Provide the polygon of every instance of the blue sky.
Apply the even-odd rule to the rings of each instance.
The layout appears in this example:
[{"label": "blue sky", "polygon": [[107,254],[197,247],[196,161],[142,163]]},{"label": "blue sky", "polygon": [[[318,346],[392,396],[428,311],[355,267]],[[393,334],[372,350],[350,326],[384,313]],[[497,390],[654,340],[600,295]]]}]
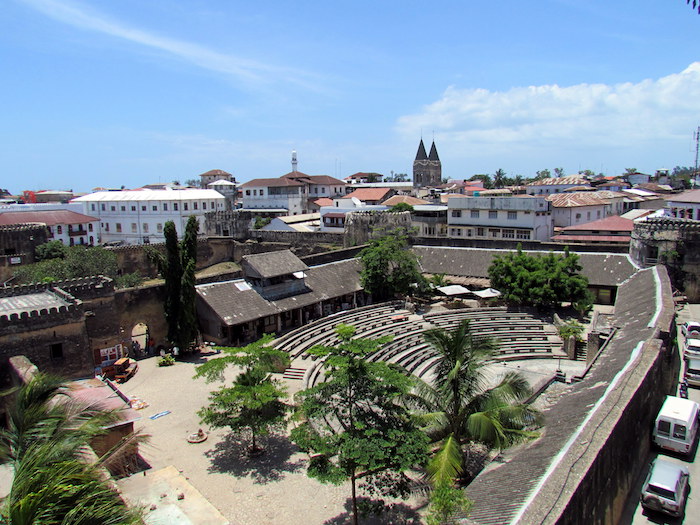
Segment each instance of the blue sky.
[{"label": "blue sky", "polygon": [[435,138],[445,177],[464,178],[501,169],[530,178],[538,169],[561,167],[569,174],[585,168],[615,176],[631,166],[645,172],[695,163],[693,132],[700,124],[700,16],[682,0],[592,1],[559,0],[521,1],[343,1],[249,2],[209,0],[11,0],[4,2],[0,26],[1,186],[15,193],[27,189],[71,189],[85,192],[96,186],[127,187],[189,179],[216,167],[233,173],[238,181],[279,176],[290,171],[291,149],[298,152],[300,172],[344,177],[357,171],[411,172],[419,140]]}]

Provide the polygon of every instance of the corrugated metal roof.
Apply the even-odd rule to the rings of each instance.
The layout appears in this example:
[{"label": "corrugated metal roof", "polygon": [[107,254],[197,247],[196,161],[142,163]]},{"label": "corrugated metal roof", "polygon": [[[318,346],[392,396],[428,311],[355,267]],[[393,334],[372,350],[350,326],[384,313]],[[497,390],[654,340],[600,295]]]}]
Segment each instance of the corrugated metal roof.
[{"label": "corrugated metal roof", "polygon": [[69,210],[53,210],[49,211],[12,211],[0,212],[0,225],[38,223],[42,223],[51,226],[58,225],[81,224],[85,224],[99,221],[99,218],[89,216]]}]

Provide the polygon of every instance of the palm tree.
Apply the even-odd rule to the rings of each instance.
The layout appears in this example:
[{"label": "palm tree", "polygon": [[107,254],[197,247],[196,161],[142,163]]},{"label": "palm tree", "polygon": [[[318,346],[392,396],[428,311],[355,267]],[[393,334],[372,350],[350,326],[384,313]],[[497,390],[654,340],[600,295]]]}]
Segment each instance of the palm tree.
[{"label": "palm tree", "polygon": [[105,480],[102,467],[104,457],[93,462],[89,443],[95,438],[105,433],[105,426],[118,418],[118,414],[75,403],[65,396],[66,389],[60,379],[38,373],[32,380],[9,394],[14,396],[8,410],[8,427],[0,432],[0,461],[12,463],[14,476],[10,492],[0,508],[2,523],[14,525],[47,524],[141,524],[141,510],[127,508],[124,502]]},{"label": "palm tree", "polygon": [[477,336],[470,331],[469,320],[464,320],[454,330],[432,329],[424,333],[425,341],[437,351],[440,357],[436,367],[435,379],[432,384],[418,380],[414,393],[406,400],[417,410],[416,416],[431,440],[439,445],[428,466],[428,477],[435,486],[444,486],[465,475],[465,458],[463,447],[467,441],[481,442],[493,448],[501,449],[532,435],[527,429],[538,423],[538,414],[523,402],[530,392],[529,385],[521,374],[513,372],[506,373],[496,386],[489,387],[484,371],[484,366],[492,357],[496,348],[494,339]]}]

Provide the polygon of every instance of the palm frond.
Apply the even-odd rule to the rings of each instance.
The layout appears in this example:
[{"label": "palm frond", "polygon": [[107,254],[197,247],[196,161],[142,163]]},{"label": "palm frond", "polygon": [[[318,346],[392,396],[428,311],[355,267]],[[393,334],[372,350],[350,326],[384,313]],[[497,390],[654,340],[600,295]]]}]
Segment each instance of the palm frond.
[{"label": "palm frond", "polygon": [[436,454],[432,457],[427,466],[427,473],[429,481],[435,486],[450,483],[460,475],[463,470],[462,465],[462,454],[461,445],[458,440],[454,435],[450,434],[443,441],[442,445]]}]

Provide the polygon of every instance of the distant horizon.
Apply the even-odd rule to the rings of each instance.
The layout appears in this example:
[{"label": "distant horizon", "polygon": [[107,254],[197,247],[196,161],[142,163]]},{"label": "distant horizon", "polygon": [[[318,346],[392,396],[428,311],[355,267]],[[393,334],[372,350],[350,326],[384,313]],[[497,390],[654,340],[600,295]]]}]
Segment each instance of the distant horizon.
[{"label": "distant horizon", "polygon": [[222,0],[143,3],[137,0],[10,0],[5,6],[0,48],[8,74],[0,86],[3,106],[0,186],[12,192],[71,189],[84,194],[95,187],[128,188],[195,178],[212,169],[226,170],[241,183],[257,178],[275,178],[291,171],[291,151],[298,152],[298,171],[341,179],[356,172],[405,173],[410,176],[419,141],[436,142],[445,177],[459,180],[503,170],[511,177],[533,178],[537,170],[563,168],[567,175],[587,170],[615,177],[631,167],[649,175],[660,169],[695,165],[694,134],[700,125],[700,16],[683,1],[667,2],[543,0],[535,5],[467,3],[449,0],[430,6],[356,1],[349,10],[343,4],[270,2],[235,6]]}]

